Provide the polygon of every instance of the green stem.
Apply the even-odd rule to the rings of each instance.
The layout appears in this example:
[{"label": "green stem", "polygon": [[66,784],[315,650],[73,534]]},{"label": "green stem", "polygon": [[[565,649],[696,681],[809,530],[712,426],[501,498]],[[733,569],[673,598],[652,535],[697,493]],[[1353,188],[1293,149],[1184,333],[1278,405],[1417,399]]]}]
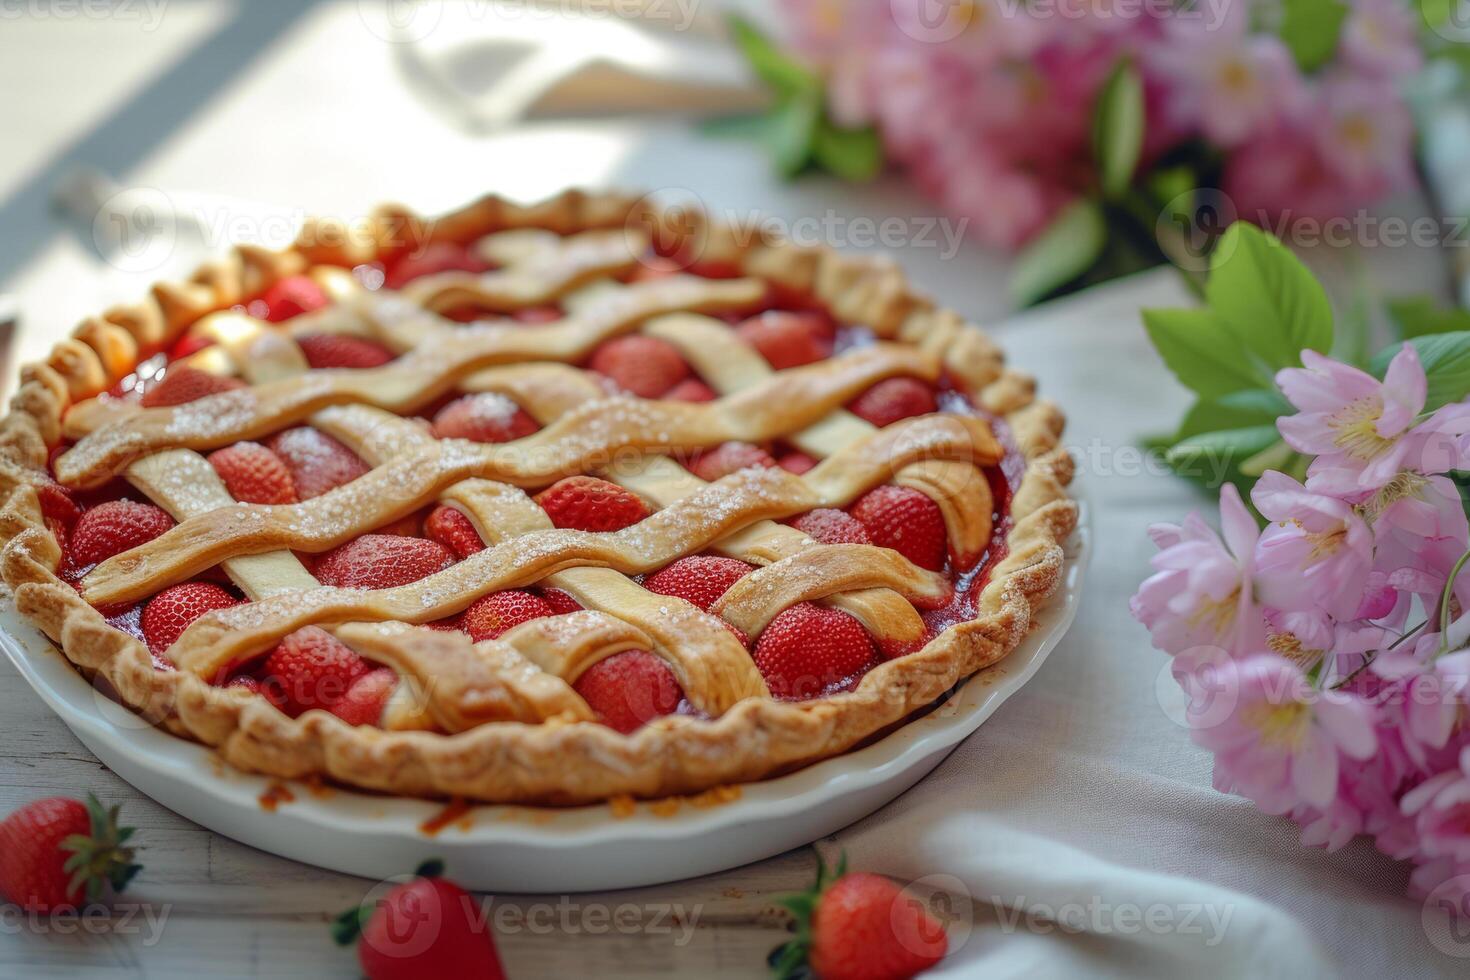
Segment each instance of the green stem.
[{"label": "green stem", "polygon": [[1448,638],[1447,633],[1449,625],[1450,607],[1450,602],[1453,595],[1453,586],[1458,576],[1470,558],[1469,550],[1458,559],[1445,584],[1440,603],[1439,614],[1439,628],[1440,636],[1438,656],[1448,652]]}]

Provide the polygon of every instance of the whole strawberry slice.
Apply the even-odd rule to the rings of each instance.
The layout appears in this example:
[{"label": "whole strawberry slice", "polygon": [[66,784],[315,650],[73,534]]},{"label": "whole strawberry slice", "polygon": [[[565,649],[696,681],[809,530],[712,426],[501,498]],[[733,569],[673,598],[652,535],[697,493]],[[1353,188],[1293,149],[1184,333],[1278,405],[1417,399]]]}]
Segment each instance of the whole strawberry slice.
[{"label": "whole strawberry slice", "polygon": [[254,442],[244,441],[208,454],[208,461],[220,477],[232,497],[241,502],[274,505],[295,503],[298,499],[289,469],[279,456],[264,446]]},{"label": "whole strawberry slice", "polygon": [[736,582],[754,570],[753,566],[737,559],[712,555],[694,555],[679,559],[647,578],[643,584],[648,591],[663,595],[676,596],[686,600],[706,611]]},{"label": "whole strawberry slice", "polygon": [[611,532],[635,524],[649,516],[650,512],[643,500],[629,490],[604,480],[586,476],[574,476],[556,482],[534,498],[549,516],[556,527],[596,532]]},{"label": "whole strawberry slice", "polygon": [[245,387],[244,383],[238,379],[212,374],[187,365],[178,365],[168,368],[162,380],[148,386],[141,399],[141,404],[146,408],[173,406],[189,403],[208,396]]},{"label": "whole strawberry slice", "polygon": [[871,540],[863,524],[843,511],[829,508],[817,508],[802,515],[790,523],[820,544],[870,544]]},{"label": "whole strawberry slice", "polygon": [[619,388],[643,398],[659,398],[690,375],[690,367],[674,345],[660,338],[640,335],[629,335],[606,341],[595,350],[589,363],[592,369],[612,379]]},{"label": "whole strawberry slice", "polygon": [[904,980],[938,964],[948,952],[947,936],[943,924],[929,914],[922,904],[885,876],[864,872],[847,873],[845,856],[831,876],[818,855],[817,881],[810,891],[777,899],[795,918],[796,937],[776,951],[772,960],[773,972],[778,979],[800,975],[804,966],[822,980]]},{"label": "whole strawberry slice", "polygon": [[411,880],[397,885],[375,904],[349,910],[338,917],[331,926],[334,938],[339,945],[357,944],[360,967],[368,980],[417,980],[428,977],[461,977],[479,980],[505,980],[489,924],[472,896],[459,886],[441,877],[444,867],[441,861],[429,861],[419,867]]},{"label": "whole strawberry slice", "polygon": [[86,511],[78,518],[69,538],[70,559],[78,567],[90,566],[159,537],[174,526],[175,522],[165,511],[153,505],[127,500],[105,502]]},{"label": "whole strawberry slice", "polygon": [[872,641],[860,623],[846,612],[802,601],[788,608],[774,618],[760,635],[753,652],[754,661],[774,697],[790,700],[803,700],[819,696],[829,688],[858,676],[875,663],[876,653]]},{"label": "whole strawberry slice", "polygon": [[688,468],[701,479],[712,482],[737,471],[748,468],[775,468],[777,464],[774,458],[762,448],[751,443],[728,441],[700,454],[690,461]]},{"label": "whole strawberry slice", "polygon": [[504,590],[483,596],[475,601],[465,612],[459,627],[476,642],[497,638],[513,628],[535,619],[552,616],[556,612],[543,596],[521,590]]},{"label": "whole strawberry slice", "polygon": [[484,549],[485,545],[471,520],[456,508],[441,504],[434,507],[425,520],[424,528],[426,536],[444,546],[463,559]]},{"label": "whole strawberry slice", "polygon": [[297,338],[297,342],[310,367],[314,369],[344,368],[349,369],[365,369],[379,367],[395,359],[396,355],[391,350],[372,340],[347,334],[314,334]]},{"label": "whole strawberry slice", "polygon": [[350,725],[377,725],[381,720],[384,708],[397,686],[398,678],[396,672],[388,668],[379,668],[359,677],[347,690],[343,697],[327,709]]},{"label": "whole strawberry slice", "polygon": [[919,567],[937,571],[943,568],[947,554],[947,532],[942,513],[937,504],[919,490],[893,485],[884,485],[871,490],[852,505],[850,512],[866,529],[873,545],[894,549]]},{"label": "whole strawberry slice", "polygon": [[898,377],[884,380],[871,387],[847,406],[850,411],[876,426],[883,427],[903,419],[937,411],[937,403],[933,390],[925,383],[914,378]]},{"label": "whole strawberry slice", "polygon": [[449,403],[434,416],[432,433],[439,438],[458,438],[485,443],[499,443],[519,439],[538,431],[538,425],[515,401],[504,395],[492,392],[482,392],[463,396]]},{"label": "whole strawberry slice", "polygon": [[216,583],[195,581],[184,583],[167,588],[148,601],[142,612],[141,627],[148,649],[157,656],[161,656],[195,620],[210,612],[236,605],[241,601]]},{"label": "whole strawberry slice", "polygon": [[669,389],[662,397],[667,400],[695,403],[709,402],[717,399],[718,394],[704,382],[695,378],[688,378]]},{"label": "whole strawberry slice", "polygon": [[341,700],[357,680],[372,671],[371,665],[354,651],[321,628],[310,626],[294,631],[283,638],[266,659],[261,671],[263,681],[280,699],[284,711],[294,716],[312,708],[329,708]]},{"label": "whole strawberry slice", "polygon": [[819,313],[797,313],[782,311],[770,311],[748,319],[735,326],[737,334],[763,356],[773,369],[782,370],[816,362],[831,356],[833,329],[829,319]]},{"label": "whole strawberry slice", "polygon": [[655,718],[675,713],[683,697],[683,691],[671,669],[663,660],[649,652],[641,650],[628,650],[602,660],[588,668],[577,678],[573,687],[596,713],[602,723],[624,734],[632,732]]},{"label": "whole strawberry slice", "polygon": [[26,803],[0,822],[0,893],[25,910],[41,914],[73,910],[82,905],[103,901],[109,889],[120,893],[142,866],[133,863],[134,849],[126,846],[134,830],[118,826],[118,806],[105,810],[95,796],[89,793],[85,803],[59,796]]},{"label": "whole strawberry slice", "polygon": [[282,431],[271,437],[266,444],[286,465],[300,500],[309,500],[360,477],[369,471],[367,464],[338,440],[312,427],[302,426]]},{"label": "whole strawberry slice", "polygon": [[324,585],[350,589],[386,589],[408,584],[447,568],[455,562],[455,556],[442,545],[426,539],[394,535],[372,534],[360,537],[321,556],[316,565],[316,577]]}]

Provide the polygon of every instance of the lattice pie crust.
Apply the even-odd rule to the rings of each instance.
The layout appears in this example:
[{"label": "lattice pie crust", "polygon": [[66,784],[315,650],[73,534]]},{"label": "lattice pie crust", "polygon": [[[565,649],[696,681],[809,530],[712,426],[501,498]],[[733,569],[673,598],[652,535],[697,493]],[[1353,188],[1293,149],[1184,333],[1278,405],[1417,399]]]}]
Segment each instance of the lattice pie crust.
[{"label": "lattice pie crust", "polygon": [[[353,226],[317,221],[281,253],[243,246],[182,283],[156,285],[148,299],[85,321],[41,363],[28,366],[0,431],[2,573],[22,614],[59,645],[71,662],[160,727],[210,746],[235,767],[285,778],[316,776],[385,793],[498,801],[567,803],[692,792],[768,776],[835,755],[908,718],[1015,648],[1058,581],[1077,511],[1066,492],[1072,461],[1058,446],[1064,420],[978,328],[912,292],[894,265],[798,246],[621,195],[570,192],[529,207],[490,197],[429,223],[390,207]],[[802,702],[772,699],[748,652],[716,615],[754,639],[780,611],[810,599],[850,612],[886,650],[913,645],[928,635],[918,614],[950,593],[949,580],[874,545],[818,544],[782,521],[815,507],[843,507],[879,483],[916,487],[941,505],[953,553],[979,555],[991,538],[991,500],[979,467],[999,464],[1003,446],[984,417],[940,412],[875,428],[842,408],[876,381],[902,375],[937,381],[942,375],[998,420],[1025,464],[1010,501],[1010,529],[976,602],[978,615],[871,669],[852,689]],[[319,709],[291,718],[254,694],[209,680],[307,624],[323,625],[352,648],[401,675],[381,727],[353,726]],[[488,547],[441,572],[399,588],[362,591],[322,587],[293,552],[323,552],[437,501],[454,505],[472,520]],[[306,422],[344,442],[372,467],[367,476],[304,503],[273,506],[236,503],[200,453]],[[50,481],[47,456],[64,438],[77,444],[54,460],[55,478],[67,487],[92,488],[120,474],[180,522],[171,533],[104,561],[73,586],[57,576],[62,548],[45,523],[37,489]],[[771,285],[819,299],[839,322],[868,329],[877,342],[808,366],[777,372],[710,315],[756,301]],[[695,712],[661,717],[628,735],[599,724],[569,682],[596,660],[633,648],[651,650],[673,668]],[[704,404],[611,397],[579,364],[604,339],[638,331],[671,341],[720,397]],[[168,651],[178,670],[158,670],[142,642],[108,624],[95,607],[143,598],[219,565],[249,601],[202,617]],[[178,407],[146,408],[93,398],[189,330],[213,341],[192,362],[250,385]],[[610,534],[555,529],[528,494],[579,471],[625,485],[659,508],[643,522]],[[513,444],[437,441],[407,416],[449,391],[504,393],[543,427]],[[475,243],[496,271],[431,275],[396,292],[363,290],[347,271],[425,229],[436,239]],[[532,621],[492,641],[414,627],[455,613],[489,591],[551,585],[576,597],[585,611]],[[705,613],[682,600],[647,592],[634,577],[706,550],[758,565]],[[780,438],[822,461],[807,474],[751,468],[706,485],[669,456],[734,440],[758,442]],[[368,336],[403,356],[368,371],[310,371],[293,338],[308,332]],[[275,326],[231,310],[285,276],[309,274],[334,297],[334,305]],[[622,283],[654,236],[736,273],[727,279],[679,275]],[[559,303],[562,319],[528,328],[494,316]],[[487,318],[468,327],[438,315],[469,304]]]}]

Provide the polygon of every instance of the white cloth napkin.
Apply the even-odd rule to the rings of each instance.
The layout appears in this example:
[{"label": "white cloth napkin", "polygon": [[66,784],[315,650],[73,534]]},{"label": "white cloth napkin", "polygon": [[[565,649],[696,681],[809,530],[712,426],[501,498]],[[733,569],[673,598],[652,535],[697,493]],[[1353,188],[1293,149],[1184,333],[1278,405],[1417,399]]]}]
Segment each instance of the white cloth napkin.
[{"label": "white cloth napkin", "polygon": [[1421,927],[1421,903],[1404,897],[1408,872],[1360,840],[1334,855],[1300,846],[1296,826],[1210,788],[1208,754],[1194,746],[1176,719],[1183,700],[1144,630],[1130,619],[1126,600],[1148,571],[1147,525],[1214,502],[1148,462],[1138,448],[1141,436],[1171,428],[1188,402],[1146,342],[1137,313],[1141,306],[1187,305],[1189,300],[1170,272],[1156,272],[1114,284],[1041,310],[998,331],[1014,363],[1036,370],[1042,392],[1064,392],[1069,421],[1067,440],[1077,454],[1094,516],[1096,548],[1077,622],[1037,675],[926,779],[885,809],[819,845],[829,860],[845,849],[851,865],[971,898],[951,936],[953,954],[934,975],[1161,977],[1190,975],[1309,978],[1333,976],[1463,976],[1468,962],[1437,951]]}]

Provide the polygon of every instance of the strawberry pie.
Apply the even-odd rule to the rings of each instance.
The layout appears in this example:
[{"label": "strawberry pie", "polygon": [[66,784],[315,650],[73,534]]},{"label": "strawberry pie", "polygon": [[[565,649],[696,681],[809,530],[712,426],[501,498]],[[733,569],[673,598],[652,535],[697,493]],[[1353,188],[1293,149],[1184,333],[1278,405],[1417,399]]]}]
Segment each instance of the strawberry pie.
[{"label": "strawberry pie", "polygon": [[1060,414],[978,329],[911,290],[895,265],[810,248],[622,195],[571,192],[530,207],[491,197],[432,221],[387,208],[358,223],[312,222],[286,251],[242,247],[184,281],[85,321],[44,362],[26,367],[11,412],[0,425],[1,569],[21,614],[46,633],[78,669],[159,726],[212,747],[232,766],[281,778],[316,777],[392,794],[515,802],[570,803],[693,792],[768,776],[841,753],[920,714],[966,678],[1012,652],[1059,581],[1076,513]]}]

